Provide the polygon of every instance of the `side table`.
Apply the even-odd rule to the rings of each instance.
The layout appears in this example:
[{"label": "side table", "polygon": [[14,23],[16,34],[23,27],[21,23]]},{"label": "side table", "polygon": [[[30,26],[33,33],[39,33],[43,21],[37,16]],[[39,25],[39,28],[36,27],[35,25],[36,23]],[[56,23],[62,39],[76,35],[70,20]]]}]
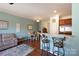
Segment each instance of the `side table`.
[{"label": "side table", "polygon": [[18,45],[21,44],[22,44],[27,40],[25,40],[22,38],[18,38]]}]

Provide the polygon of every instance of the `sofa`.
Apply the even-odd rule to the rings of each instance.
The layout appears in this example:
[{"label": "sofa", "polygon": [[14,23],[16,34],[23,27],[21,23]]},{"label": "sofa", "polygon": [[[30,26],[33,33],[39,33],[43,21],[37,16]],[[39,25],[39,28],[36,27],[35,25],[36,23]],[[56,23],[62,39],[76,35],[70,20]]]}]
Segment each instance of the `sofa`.
[{"label": "sofa", "polygon": [[0,34],[0,51],[1,51],[8,48],[12,47],[17,45],[17,39],[15,34],[13,33],[3,33],[5,34]]}]

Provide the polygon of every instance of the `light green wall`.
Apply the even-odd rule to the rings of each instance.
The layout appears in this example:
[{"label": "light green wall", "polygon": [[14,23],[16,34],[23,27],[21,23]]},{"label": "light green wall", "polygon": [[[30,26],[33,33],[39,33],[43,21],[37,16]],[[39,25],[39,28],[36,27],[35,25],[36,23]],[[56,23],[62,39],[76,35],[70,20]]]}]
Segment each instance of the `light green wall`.
[{"label": "light green wall", "polygon": [[79,50],[79,45],[78,47],[79,43],[79,25],[78,27],[79,23],[79,4],[75,3],[77,4],[73,3],[72,6],[72,37],[68,39],[67,37],[66,43],[68,44],[65,46],[70,48]]},{"label": "light green wall", "polygon": [[[32,24],[33,28],[33,31],[37,31],[38,27],[37,29],[38,26],[36,22],[29,19],[25,19],[20,17],[11,15],[3,12],[0,12],[0,20],[4,20],[9,22],[7,23],[9,23],[8,30],[0,30],[0,33],[15,33],[18,35],[16,36],[27,36],[27,33],[30,31],[27,30],[27,26],[28,24]],[[21,32],[20,33],[16,33],[16,29],[16,23],[20,23],[21,27]]]},{"label": "light green wall", "polygon": [[65,43],[65,47],[70,50],[69,51],[68,53],[70,53],[70,55],[79,56],[79,4],[75,3],[73,3],[72,6],[72,36],[71,37],[66,39]]},{"label": "light green wall", "polygon": [[79,43],[79,3],[73,3],[72,6],[72,31],[75,38],[76,39],[73,39],[72,43],[73,41],[72,45],[74,49],[75,48],[79,49],[79,45],[78,47]]},{"label": "light green wall", "polygon": [[50,20],[48,19],[46,20],[42,20],[39,24],[39,29],[41,32],[43,28],[46,27],[48,31],[49,34],[49,26],[48,25]]},{"label": "light green wall", "polygon": [[69,49],[70,49],[69,53],[71,51],[72,56],[74,53],[75,56],[79,56],[79,4],[75,3],[73,3],[72,6],[72,36],[71,37],[66,39],[65,43],[65,47]]}]

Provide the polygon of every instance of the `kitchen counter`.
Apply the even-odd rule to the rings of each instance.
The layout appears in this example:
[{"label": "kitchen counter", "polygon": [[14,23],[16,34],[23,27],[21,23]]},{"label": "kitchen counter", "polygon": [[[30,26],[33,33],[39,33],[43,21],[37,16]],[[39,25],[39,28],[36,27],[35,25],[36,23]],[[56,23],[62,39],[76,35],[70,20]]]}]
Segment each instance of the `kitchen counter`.
[{"label": "kitchen counter", "polygon": [[76,37],[74,35],[70,35],[60,34],[50,34],[46,33],[42,33],[40,34],[44,34],[49,37],[54,37],[63,38],[64,37],[69,38]]}]

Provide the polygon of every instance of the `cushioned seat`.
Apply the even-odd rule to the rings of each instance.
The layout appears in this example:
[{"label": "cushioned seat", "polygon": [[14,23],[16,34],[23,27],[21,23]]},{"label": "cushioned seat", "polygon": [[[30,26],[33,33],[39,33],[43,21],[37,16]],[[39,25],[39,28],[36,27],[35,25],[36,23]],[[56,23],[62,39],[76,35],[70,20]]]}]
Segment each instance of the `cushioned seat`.
[{"label": "cushioned seat", "polygon": [[49,40],[42,40],[43,43],[49,43]]},{"label": "cushioned seat", "polygon": [[[63,57],[65,54],[64,45],[63,40],[64,42],[65,38],[60,38],[55,37],[51,38],[53,39],[53,45],[54,45],[53,49],[53,53],[56,55],[60,55],[60,53]],[[59,50],[54,50],[57,48]],[[61,52],[62,49],[63,52]],[[56,47],[56,48],[55,49],[55,47]],[[60,51],[60,49],[61,49],[61,50]]]},{"label": "cushioned seat", "polygon": [[[48,40],[47,36],[43,35],[42,38],[42,51],[43,49],[44,50],[47,51],[47,56],[48,54],[48,53],[50,50],[50,40]],[[41,56],[42,55],[44,54],[43,51],[42,52]]]}]

